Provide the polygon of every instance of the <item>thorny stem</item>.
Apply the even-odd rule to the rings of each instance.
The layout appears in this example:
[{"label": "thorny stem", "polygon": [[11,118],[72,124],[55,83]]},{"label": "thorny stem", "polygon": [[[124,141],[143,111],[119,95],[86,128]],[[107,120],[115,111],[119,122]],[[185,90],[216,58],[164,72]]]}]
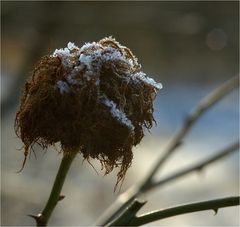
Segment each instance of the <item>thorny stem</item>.
[{"label": "thorny stem", "polygon": [[66,152],[63,156],[58,172],[53,185],[52,190],[46,205],[42,212],[36,216],[31,215],[29,216],[33,217],[36,221],[37,226],[47,226],[48,221],[52,213],[58,202],[59,201],[64,197],[60,195],[65,179],[71,165],[71,164],[75,157],[77,153],[76,151],[75,151],[70,154]]},{"label": "thorny stem", "polygon": [[118,216],[118,218],[107,224],[106,227],[115,226],[125,226],[134,219],[136,218],[136,214],[146,203],[146,201],[140,201],[139,199],[135,199],[127,209],[127,212],[124,211],[123,213]]},{"label": "thorny stem", "polygon": [[177,173],[172,174],[169,176],[165,177],[165,178],[155,182],[151,183],[148,188],[146,186],[145,190],[147,190],[147,191],[161,185],[161,186],[169,182],[180,178],[188,174],[192,173],[196,171],[200,171],[205,167],[221,159],[234,152],[234,151],[238,151],[239,147],[239,143],[237,142],[232,144],[226,148],[218,152],[211,157],[207,158],[207,159],[195,164],[191,166],[176,172]]},{"label": "thorny stem", "polygon": [[[161,185],[161,186],[169,182],[180,178],[195,171],[200,171],[205,167],[208,165],[221,159],[232,153],[234,152],[232,151],[237,151],[239,147],[239,143],[237,142],[219,152],[203,161],[200,162],[194,165],[177,172],[170,175],[161,180],[155,182],[150,185],[149,184],[149,188],[145,188],[145,190],[149,191],[149,190]],[[127,208],[122,211],[120,215],[113,219],[107,226],[120,225],[125,225],[129,222],[130,218],[132,218],[137,215],[136,214],[138,210],[134,209],[134,204],[139,202],[135,199]]]},{"label": "thorny stem", "polygon": [[[209,210],[213,210],[216,214],[219,208],[234,206],[240,205],[240,197],[236,196],[237,197],[231,197],[212,200],[182,205],[162,210],[155,211],[136,217],[136,216],[126,225],[134,226],[138,226],[146,224],[155,221],[179,215],[184,214],[200,211]],[[113,223],[114,226],[118,225],[118,223]]]},{"label": "thorny stem", "polygon": [[193,110],[190,115],[186,119],[184,124],[182,127],[169,143],[169,145],[163,154],[157,161],[152,169],[145,178],[139,185],[135,186],[135,185],[130,188],[125,192],[119,196],[115,203],[110,207],[106,211],[97,221],[94,225],[105,225],[113,220],[125,209],[129,206],[140,193],[144,191],[147,192],[146,188],[150,189],[152,184],[154,175],[162,168],[165,163],[173,154],[182,142],[184,137],[185,137],[192,127],[203,114],[226,95],[239,86],[239,78],[240,77],[236,76],[227,81],[217,88],[203,99],[199,103]]}]

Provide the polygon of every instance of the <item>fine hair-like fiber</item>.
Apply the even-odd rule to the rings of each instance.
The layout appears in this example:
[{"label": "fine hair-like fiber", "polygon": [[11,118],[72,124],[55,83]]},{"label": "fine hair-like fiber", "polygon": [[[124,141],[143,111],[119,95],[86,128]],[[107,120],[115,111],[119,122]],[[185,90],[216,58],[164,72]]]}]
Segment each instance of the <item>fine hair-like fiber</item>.
[{"label": "fine hair-like fiber", "polygon": [[58,49],[51,55],[42,57],[35,66],[31,76],[25,84],[19,110],[16,115],[15,126],[16,133],[22,140],[25,146],[25,156],[27,156],[29,149],[35,142],[45,148],[60,141],[63,153],[70,153],[74,150],[78,150],[86,160],[91,158],[100,160],[106,174],[110,173],[115,167],[119,167],[117,184],[123,179],[133,160],[132,147],[140,143],[144,135],[144,128],[150,129],[154,121],[153,114],[153,103],[157,91],[161,88],[161,84],[157,83],[141,71],[141,67],[136,58],[129,49],[121,45],[114,39],[110,37],[96,42],[86,44],[80,48],[71,43],[64,49]]}]

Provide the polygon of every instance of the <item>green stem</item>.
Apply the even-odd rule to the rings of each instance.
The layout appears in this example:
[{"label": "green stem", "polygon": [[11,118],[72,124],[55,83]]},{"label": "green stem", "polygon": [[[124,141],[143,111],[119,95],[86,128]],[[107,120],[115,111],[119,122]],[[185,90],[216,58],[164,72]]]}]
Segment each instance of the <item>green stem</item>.
[{"label": "green stem", "polygon": [[178,215],[190,213],[198,211],[209,210],[214,210],[216,214],[219,208],[220,208],[239,205],[239,201],[240,197],[236,196],[238,197],[232,197],[213,200],[200,202],[189,204],[179,206],[166,209],[152,212],[133,218],[131,222],[127,225],[134,226],[138,226],[143,225],[148,223],[166,218],[171,217]]},{"label": "green stem", "polygon": [[47,226],[48,221],[51,216],[52,213],[59,200],[63,199],[62,198],[60,195],[65,179],[70,167],[72,162],[76,155],[76,152],[71,152],[71,154],[67,153],[64,154],[62,160],[56,177],[54,183],[52,190],[47,203],[41,214],[37,215],[39,216],[34,217],[36,221],[37,226]]}]

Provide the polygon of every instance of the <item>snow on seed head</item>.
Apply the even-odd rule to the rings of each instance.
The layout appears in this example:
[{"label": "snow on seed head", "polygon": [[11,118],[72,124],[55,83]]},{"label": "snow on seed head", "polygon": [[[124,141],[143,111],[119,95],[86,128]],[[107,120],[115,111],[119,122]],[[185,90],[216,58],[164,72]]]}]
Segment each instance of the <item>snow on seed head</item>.
[{"label": "snow on seed head", "polygon": [[144,135],[144,128],[150,129],[154,121],[153,114],[153,102],[157,92],[162,88],[161,84],[156,82],[141,71],[141,66],[131,50],[117,42],[114,38],[108,37],[97,42],[87,43],[80,48],[70,41],[65,48],[56,49],[53,54],[42,58],[35,67],[30,78],[26,83],[19,110],[16,115],[16,132],[25,144],[25,155],[34,143],[38,143],[44,148],[59,142],[64,153],[78,149],[85,159],[99,159],[106,174],[110,173],[114,168],[119,168],[117,184],[123,179],[132,162],[133,157],[132,148],[141,142]]}]

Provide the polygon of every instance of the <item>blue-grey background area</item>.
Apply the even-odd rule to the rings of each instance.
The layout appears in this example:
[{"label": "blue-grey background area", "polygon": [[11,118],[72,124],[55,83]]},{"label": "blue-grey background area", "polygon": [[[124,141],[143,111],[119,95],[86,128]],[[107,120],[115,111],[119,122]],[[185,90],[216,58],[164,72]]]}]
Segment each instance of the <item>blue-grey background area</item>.
[{"label": "blue-grey background area", "polygon": [[[238,1],[188,2],[13,2],[1,2],[2,39],[1,106],[2,119],[1,150],[1,226],[33,226],[35,221],[26,215],[39,213],[46,202],[62,156],[52,148],[46,152],[35,146],[36,158],[32,155],[27,162],[25,168],[20,174],[15,173],[21,166],[24,154],[18,150],[23,144],[14,133],[14,118],[19,105],[20,92],[26,79],[31,71],[34,63],[43,55],[51,53],[57,48],[64,47],[70,40],[80,47],[86,42],[97,41],[103,37],[112,35],[122,44],[130,48],[138,58],[144,72],[163,84],[163,89],[159,92],[155,104],[155,117],[157,124],[150,133],[146,131],[144,139],[134,150],[134,159],[122,187],[122,192],[142,179],[162,152],[174,134],[179,129],[190,110],[208,93],[229,78],[238,75],[239,5]],[[113,190],[116,180],[116,171],[104,177],[98,162],[90,160],[100,174],[98,176],[90,165],[78,155],[69,173],[63,189],[66,198],[58,204],[49,223],[56,226],[91,225],[118,196]],[[186,138],[183,144],[157,177],[162,177],[183,167],[197,162],[239,139],[239,109],[238,90],[227,96],[204,115]],[[184,203],[235,195],[239,194],[239,157],[238,152],[208,167],[198,174],[196,173],[155,190],[144,196],[148,201],[140,213]],[[211,211],[189,214],[167,219],[149,224],[150,225],[179,226],[239,226],[239,207],[219,209],[217,216]]]}]

